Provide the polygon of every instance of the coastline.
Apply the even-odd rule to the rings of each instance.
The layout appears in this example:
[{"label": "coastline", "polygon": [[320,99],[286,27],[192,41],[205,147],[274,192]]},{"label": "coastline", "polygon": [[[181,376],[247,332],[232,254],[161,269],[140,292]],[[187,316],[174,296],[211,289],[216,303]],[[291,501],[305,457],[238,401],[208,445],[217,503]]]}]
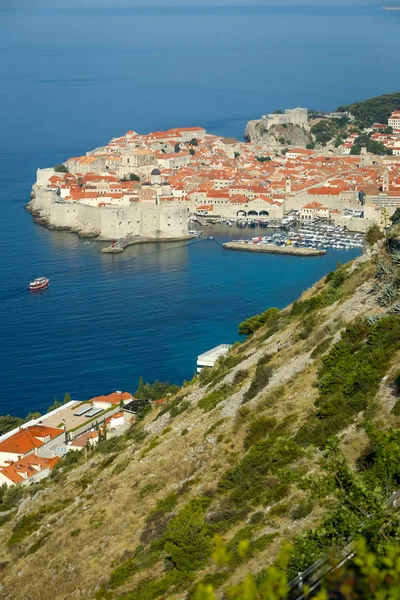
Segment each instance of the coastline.
[{"label": "coastline", "polygon": [[[65,231],[76,234],[81,239],[89,238],[100,243],[112,241],[112,239],[102,237],[98,231],[91,232],[69,226],[60,226],[52,224],[49,219],[48,219],[42,215],[40,210],[35,209],[32,205],[32,201],[31,201],[25,205],[25,209],[32,215],[34,222],[52,231]],[[140,237],[140,239],[129,239],[123,240],[122,244],[114,247],[109,246],[101,249],[100,252],[107,254],[116,254],[121,253],[128,247],[132,245],[149,243],[187,241],[195,239],[195,236],[187,235],[168,238],[164,237],[157,238],[155,237]]]},{"label": "coastline", "polygon": [[264,253],[286,255],[308,257],[322,256],[326,254],[326,250],[319,250],[308,248],[298,248],[290,246],[275,246],[267,244],[265,245],[245,244],[234,242],[228,242],[223,244],[223,248],[230,250],[260,253]]}]

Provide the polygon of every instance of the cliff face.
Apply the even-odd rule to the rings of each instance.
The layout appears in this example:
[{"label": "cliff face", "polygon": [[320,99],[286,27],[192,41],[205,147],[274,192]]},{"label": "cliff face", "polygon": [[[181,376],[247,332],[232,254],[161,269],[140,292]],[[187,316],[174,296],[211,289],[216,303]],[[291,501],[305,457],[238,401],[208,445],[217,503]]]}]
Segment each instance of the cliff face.
[{"label": "cliff face", "polygon": [[188,209],[148,204],[135,203],[131,206],[102,208],[78,203],[64,202],[53,192],[41,187],[36,187],[32,199],[26,207],[32,214],[35,220],[51,229],[64,229],[77,233],[83,237],[100,237],[105,240],[117,239],[136,235],[148,238],[160,238],[164,239],[184,237],[188,236],[187,222],[188,216]]},{"label": "cliff face", "polygon": [[[342,533],[347,545],[348,522],[360,533],[366,514],[356,510],[342,522],[339,511],[334,518],[335,526],[323,526],[316,543],[310,536],[341,502],[336,500],[335,489],[326,483],[320,461],[327,438],[334,435],[356,478],[356,466],[372,444],[363,425],[364,415],[388,434],[400,424],[393,381],[400,364],[397,334],[400,317],[394,316],[396,298],[383,299],[390,274],[395,269],[389,256],[369,258],[365,255],[316,284],[295,303],[283,311],[269,310],[242,323],[239,329],[250,336],[211,370],[190,382],[164,406],[154,409],[124,437],[103,442],[87,461],[82,453],[76,465],[68,461],[38,488],[29,490],[23,500],[16,498],[0,529],[0,564],[3,570],[0,596],[8,600],[46,600],[82,598],[111,599],[148,600],[159,598],[183,599],[195,583],[202,580],[222,589],[230,583],[241,581],[249,570],[256,574],[273,561],[283,541],[292,540],[299,549],[288,568],[292,576],[319,557],[329,543],[340,544]],[[216,532],[223,536],[231,556],[227,565],[217,568],[211,559],[212,537]],[[238,553],[238,544],[246,539],[250,544],[245,554]],[[314,477],[317,491],[311,492]],[[351,479],[346,471],[346,487]],[[373,456],[368,464],[372,470]]]},{"label": "cliff face", "polygon": [[283,125],[277,125],[271,126],[267,129],[265,121],[261,120],[252,120],[248,122],[245,132],[245,139],[255,144],[261,144],[266,150],[275,151],[279,151],[284,148],[289,147],[301,147],[305,148],[312,140],[309,132],[299,126],[289,124],[285,126]]}]

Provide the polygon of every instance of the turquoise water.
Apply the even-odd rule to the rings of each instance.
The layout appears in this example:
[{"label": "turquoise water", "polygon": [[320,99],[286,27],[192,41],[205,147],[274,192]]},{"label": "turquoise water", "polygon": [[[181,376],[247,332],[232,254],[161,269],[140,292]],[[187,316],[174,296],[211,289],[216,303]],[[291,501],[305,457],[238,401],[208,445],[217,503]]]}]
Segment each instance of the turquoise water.
[{"label": "turquoise water", "polygon": [[[131,128],[142,132],[180,125],[203,125],[215,133],[242,137],[246,121],[270,110],[298,105],[329,109],[346,102],[394,90],[399,79],[400,64],[395,60],[400,13],[381,11],[377,2],[359,2],[324,6],[300,3],[275,5],[265,2],[248,6],[236,2],[195,6],[166,0],[161,7],[150,7],[143,2],[121,2],[109,9],[104,1],[58,2],[3,0],[0,9],[0,170],[1,234],[0,413],[23,415],[32,409],[43,410],[66,392],[79,399],[123,388],[133,392],[141,373],[147,380],[164,379],[179,383],[193,374],[197,355],[216,344],[238,340],[237,323],[273,305],[283,307],[337,264],[353,257],[355,253],[330,250],[326,256],[312,259],[224,252],[219,243],[244,234],[233,228],[214,227],[206,233],[216,238],[184,244],[135,246],[119,256],[101,256],[98,245],[86,244],[71,234],[49,231],[33,223],[25,209],[36,170],[88,150]],[[34,296],[26,290],[29,279],[44,274],[51,278],[50,289]]]}]

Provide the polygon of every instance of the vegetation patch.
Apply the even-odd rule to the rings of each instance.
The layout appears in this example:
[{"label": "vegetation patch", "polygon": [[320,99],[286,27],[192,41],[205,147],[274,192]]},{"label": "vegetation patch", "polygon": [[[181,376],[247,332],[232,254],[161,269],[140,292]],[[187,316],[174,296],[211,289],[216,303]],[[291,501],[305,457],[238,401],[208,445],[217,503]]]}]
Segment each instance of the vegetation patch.
[{"label": "vegetation patch", "polygon": [[142,499],[149,495],[150,494],[156,492],[160,489],[161,489],[161,484],[159,483],[149,483],[142,487],[139,491],[139,497]]},{"label": "vegetation patch", "polygon": [[324,340],[314,348],[310,355],[313,359],[318,357],[324,354],[329,348],[332,342],[333,338],[333,336],[329,337]]},{"label": "vegetation patch", "polygon": [[243,403],[247,402],[254,398],[261,390],[267,386],[273,373],[273,369],[268,365],[264,364],[257,366],[255,374],[250,386],[246,393],[244,394]]},{"label": "vegetation patch", "polygon": [[277,324],[279,320],[280,316],[280,310],[276,308],[270,308],[259,315],[253,316],[242,322],[239,326],[239,335],[248,335],[252,334],[260,328],[265,325],[269,327]]},{"label": "vegetation patch", "polygon": [[247,503],[251,506],[267,505],[282,498],[288,491],[288,487],[280,488],[281,484],[276,474],[281,475],[283,470],[295,461],[304,456],[304,451],[293,440],[277,436],[272,431],[265,439],[257,441],[249,450],[241,462],[236,466],[228,470],[223,476],[218,484],[218,488],[221,493],[229,493],[231,499],[240,504]]},{"label": "vegetation patch", "polygon": [[295,301],[292,306],[291,315],[294,316],[304,315],[318,309],[320,309],[330,305],[340,299],[340,288],[348,276],[348,275],[344,266],[339,269],[329,274],[326,278],[326,283],[328,284],[322,292],[305,300]]},{"label": "vegetation patch", "polygon": [[363,320],[354,321],[343,333],[341,339],[322,360],[322,365],[318,374],[319,397],[316,402],[317,412],[309,418],[296,434],[296,440],[303,444],[314,444],[321,447],[325,445],[328,438],[345,428],[359,412],[366,410],[376,394],[381,380],[393,355],[400,346],[400,317],[392,316],[380,319],[375,325]]},{"label": "vegetation patch", "polygon": [[201,568],[206,562],[211,554],[212,548],[212,541],[210,537],[210,533],[204,521],[204,513],[212,499],[203,497],[190,501],[176,516],[168,525],[165,535],[165,551],[168,555],[175,569],[186,572],[195,571]]},{"label": "vegetation patch", "polygon": [[225,400],[231,395],[235,392],[235,386],[227,384],[224,384],[218,389],[205,396],[200,400],[198,405],[204,412],[208,412],[215,408],[218,404]]}]

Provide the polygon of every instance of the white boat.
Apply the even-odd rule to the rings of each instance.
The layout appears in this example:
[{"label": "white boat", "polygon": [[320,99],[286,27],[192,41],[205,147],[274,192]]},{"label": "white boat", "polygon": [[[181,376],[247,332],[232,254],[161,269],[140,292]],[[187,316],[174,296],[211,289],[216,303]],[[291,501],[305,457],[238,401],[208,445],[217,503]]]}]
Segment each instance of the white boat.
[{"label": "white boat", "polygon": [[49,285],[49,279],[46,277],[41,277],[34,279],[34,281],[30,282],[29,287],[31,291],[38,291],[44,289],[46,289]]}]

